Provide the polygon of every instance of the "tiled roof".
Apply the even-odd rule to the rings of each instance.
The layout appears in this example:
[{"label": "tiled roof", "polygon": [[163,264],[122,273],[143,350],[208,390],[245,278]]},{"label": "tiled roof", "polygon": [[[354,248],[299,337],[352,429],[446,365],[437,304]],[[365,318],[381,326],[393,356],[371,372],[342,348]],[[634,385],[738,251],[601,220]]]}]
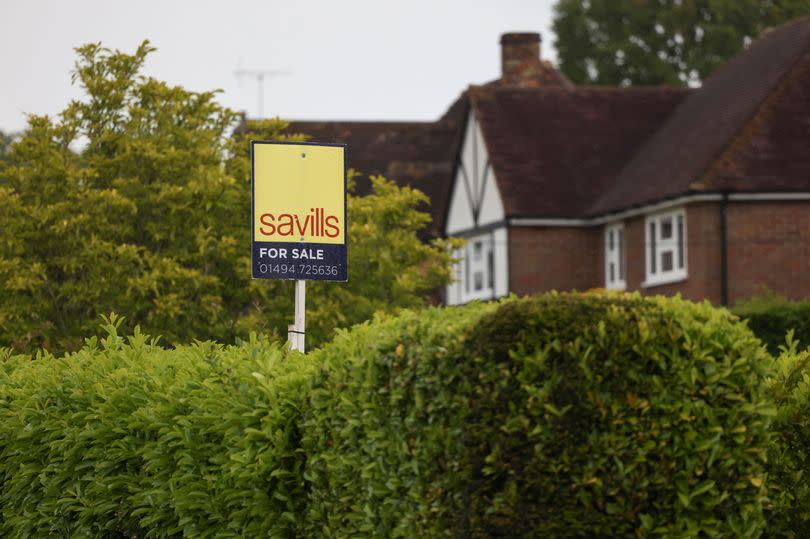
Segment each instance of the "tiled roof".
[{"label": "tiled roof", "polygon": [[803,18],[770,31],[706,80],[702,88],[687,98],[664,125],[640,150],[619,176],[614,186],[590,208],[589,213],[600,214],[695,192],[764,191],[810,190],[810,51],[810,18]]},{"label": "tiled roof", "polygon": [[470,88],[471,102],[482,131],[507,215],[561,218],[580,217],[612,183],[616,176],[645,140],[655,132],[690,91],[684,88],[666,87],[607,88],[595,87],[508,88],[490,86]]}]

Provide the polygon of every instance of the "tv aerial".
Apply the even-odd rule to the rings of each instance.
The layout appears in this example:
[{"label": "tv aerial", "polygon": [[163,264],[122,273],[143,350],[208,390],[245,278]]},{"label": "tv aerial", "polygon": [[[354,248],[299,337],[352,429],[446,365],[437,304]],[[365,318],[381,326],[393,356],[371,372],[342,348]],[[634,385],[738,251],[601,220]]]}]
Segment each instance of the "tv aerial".
[{"label": "tv aerial", "polygon": [[237,78],[240,82],[245,78],[249,78],[257,83],[258,93],[258,118],[264,118],[264,84],[265,78],[271,78],[289,75],[293,72],[287,69],[260,70],[256,69],[246,69],[239,66],[234,73]]}]

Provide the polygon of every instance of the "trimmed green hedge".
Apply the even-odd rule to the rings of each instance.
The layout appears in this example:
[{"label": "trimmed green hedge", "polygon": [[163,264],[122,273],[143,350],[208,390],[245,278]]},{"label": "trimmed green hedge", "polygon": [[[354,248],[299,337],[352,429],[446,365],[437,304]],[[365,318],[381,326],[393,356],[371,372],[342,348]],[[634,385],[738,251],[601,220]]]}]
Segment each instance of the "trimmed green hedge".
[{"label": "trimmed green hedge", "polygon": [[473,304],[460,308],[432,309],[374,321],[340,334],[330,345],[310,356],[328,369],[322,386],[313,391],[303,444],[309,457],[306,476],[312,483],[311,500],[304,537],[466,537],[465,531],[457,526],[469,500],[465,487],[468,471],[464,467],[468,429],[475,428],[468,420],[472,390],[478,378],[469,350],[469,338],[484,315],[496,311],[498,304]]},{"label": "trimmed green hedge", "polygon": [[735,305],[733,312],[741,318],[748,320],[749,326],[758,338],[766,344],[770,353],[776,355],[780,354],[780,346],[785,344],[786,333],[793,330],[793,338],[798,341],[804,346],[810,345],[810,300],[798,301],[792,301],[775,294],[761,295]]},{"label": "trimmed green hedge", "polygon": [[329,524],[322,531],[326,536],[432,537],[651,536],[756,536],[764,526],[763,508],[767,501],[764,466],[769,442],[768,421],[775,411],[762,389],[770,360],[748,329],[725,311],[676,299],[568,294],[552,294],[471,310],[421,313],[358,328],[315,356],[330,367],[330,376],[316,393],[304,443],[308,454],[317,456],[308,466],[316,496],[308,522]]},{"label": "trimmed green hedge", "polygon": [[776,505],[769,519],[769,529],[780,531],[786,537],[810,537],[810,348],[798,354],[794,347],[778,357],[776,374],[770,381],[770,389],[779,411],[773,429],[776,434],[776,442],[773,446],[769,460],[771,480],[775,487],[772,496]]},{"label": "trimmed green hedge", "polygon": [[125,340],[117,336],[115,326],[109,325],[110,336],[101,341],[91,340],[82,351],[60,358],[45,356],[33,361],[24,357],[11,357],[0,363],[0,536],[5,537],[288,537],[293,537],[307,503],[307,483],[302,477],[306,459],[299,447],[302,407],[315,371],[312,362],[297,354],[286,355],[275,345],[254,339],[240,347],[220,347],[207,342],[167,351],[137,334]]},{"label": "trimmed green hedge", "polygon": [[676,299],[618,295],[549,294],[535,298],[406,313],[377,319],[340,334],[332,344],[305,357],[256,339],[235,348],[203,343],[166,351],[137,334],[125,342],[109,324],[110,336],[64,358],[4,357],[0,363],[0,535],[5,537],[58,536],[87,537],[479,537],[756,536],[763,531],[769,494],[765,464],[771,438],[768,423],[775,412],[762,383],[772,362],[748,329],[725,311]]}]

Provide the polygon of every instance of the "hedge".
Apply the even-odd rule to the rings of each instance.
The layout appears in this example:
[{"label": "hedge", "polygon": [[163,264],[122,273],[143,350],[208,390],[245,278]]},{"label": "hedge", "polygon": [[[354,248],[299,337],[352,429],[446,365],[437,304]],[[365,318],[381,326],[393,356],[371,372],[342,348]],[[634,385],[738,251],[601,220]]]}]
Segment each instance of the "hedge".
[{"label": "hedge", "polygon": [[474,304],[459,308],[435,309],[407,313],[395,318],[382,318],[340,334],[330,345],[312,355],[313,360],[325,366],[328,372],[321,386],[313,391],[303,444],[308,457],[307,476],[312,483],[311,500],[304,537],[419,537],[466,536],[456,520],[470,499],[464,490],[466,429],[473,428],[468,422],[471,392],[477,378],[467,353],[469,337],[483,315],[496,311],[497,304]]},{"label": "hedge", "polygon": [[205,342],[168,350],[139,334],[123,339],[109,323],[109,335],[68,356],[31,358],[0,353],[0,536],[143,537],[472,537],[757,536],[763,532],[767,510],[779,515],[780,491],[771,501],[765,466],[772,439],[768,426],[775,410],[762,384],[772,361],[748,329],[726,311],[677,299],[644,299],[637,295],[549,294],[534,298],[405,313],[398,317],[383,317],[341,333],[333,343],[304,357],[259,339],[228,348]]},{"label": "hedge", "polygon": [[751,332],[726,311],[677,299],[644,299],[636,295],[548,294],[540,297],[467,310],[430,311],[357,328],[313,357],[329,367],[329,375],[314,395],[303,444],[308,455],[307,474],[312,483],[308,536],[349,537],[481,537],[756,536],[763,531],[768,497],[765,466],[770,439],[768,424],[776,410],[763,391],[771,360]]},{"label": "hedge", "polygon": [[774,509],[769,517],[769,528],[783,536],[794,537],[810,537],[810,348],[801,353],[797,353],[795,343],[789,343],[793,345],[778,358],[776,375],[769,381],[770,390],[778,407],[778,414],[774,423],[776,438],[769,459],[769,470],[775,489],[772,496],[775,503]]},{"label": "hedge", "polygon": [[484,455],[511,455],[511,459],[494,459],[479,477],[478,525],[484,535],[507,534],[510,526],[526,537],[547,535],[692,537],[701,535],[751,537],[764,527],[763,508],[767,501],[765,462],[769,444],[768,421],[775,411],[761,389],[771,362],[752,334],[725,311],[676,299],[628,297],[610,297],[549,296],[505,306],[485,323],[476,340],[482,359],[502,365],[509,377],[496,372],[477,392],[486,417],[502,418],[472,432]]},{"label": "hedge", "polygon": [[810,299],[802,301],[792,301],[773,293],[755,297],[735,305],[733,312],[741,318],[748,320],[749,327],[767,346],[770,353],[776,355],[780,354],[780,347],[784,345],[786,336],[789,331],[793,331],[793,338],[804,346],[810,345]]},{"label": "hedge", "polygon": [[80,352],[59,358],[43,356],[34,361],[17,355],[0,362],[0,537],[293,537],[307,501],[307,482],[302,478],[305,459],[298,445],[301,412],[314,371],[312,363],[296,353],[287,355],[277,346],[255,338],[241,346],[221,347],[208,342],[167,350],[138,333],[125,340],[116,334],[116,326],[110,323],[108,338],[90,341]]}]

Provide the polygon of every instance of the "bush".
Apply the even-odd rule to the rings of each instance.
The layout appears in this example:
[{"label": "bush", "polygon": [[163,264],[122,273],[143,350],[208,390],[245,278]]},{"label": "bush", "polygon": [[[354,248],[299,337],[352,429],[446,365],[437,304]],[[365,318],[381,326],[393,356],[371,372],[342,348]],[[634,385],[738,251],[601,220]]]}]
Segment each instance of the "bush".
[{"label": "bush", "polygon": [[770,353],[774,355],[779,355],[779,347],[785,343],[785,337],[788,331],[793,330],[795,339],[806,346],[810,344],[810,300],[798,301],[791,301],[784,297],[774,294],[767,294],[747,300],[736,305],[732,311],[741,318],[748,320],[749,326],[758,338],[766,344]]},{"label": "bush", "polygon": [[[143,64],[153,48],[146,41],[132,54],[109,50],[96,43],[80,47],[73,77],[84,95],[53,118],[29,115],[29,126],[9,147],[0,132],[0,345],[28,351],[43,347],[56,354],[81,348],[84,337],[96,329],[99,313],[126,312],[131,323],[167,337],[173,345],[207,339],[232,343],[253,331],[273,333],[293,322],[293,282],[278,280],[252,280],[248,217],[251,213],[249,140],[302,141],[306,135],[282,134],[288,124],[279,120],[251,121],[231,137],[238,115],[216,103],[216,92],[191,92],[142,75]],[[347,194],[349,279],[346,283],[310,282],[307,344],[312,348],[332,339],[334,327],[347,327],[371,317],[378,310],[389,312],[428,305],[434,291],[452,280],[452,254],[458,240],[421,241],[419,237],[429,226],[428,198],[417,190],[375,176],[365,197],[355,195],[350,173]]]},{"label": "bush", "polygon": [[[495,537],[758,536],[763,530],[769,493],[765,465],[771,437],[767,427],[775,411],[762,383],[772,362],[751,332],[726,311],[675,299],[644,299],[637,295],[549,294],[535,298],[383,316],[340,334],[333,343],[305,357],[258,339],[228,348],[204,342],[167,351],[138,333],[124,340],[111,322],[107,339],[91,340],[79,352],[59,358],[42,355],[35,361],[0,349],[0,536],[235,537]],[[785,488],[775,491],[772,515],[782,519]]]},{"label": "bush", "polygon": [[769,459],[771,480],[775,487],[774,498],[775,506],[769,518],[769,528],[773,535],[779,534],[789,537],[810,537],[810,348],[799,354],[792,345],[778,358],[776,374],[770,382],[770,390],[779,409],[774,425],[776,440]]},{"label": "bush", "polygon": [[328,370],[322,386],[312,392],[303,445],[308,456],[307,477],[313,482],[305,537],[427,537],[458,536],[457,520],[469,498],[463,490],[466,471],[462,469],[466,429],[476,427],[467,423],[471,390],[477,379],[471,357],[467,356],[468,336],[482,316],[497,309],[495,304],[474,304],[463,307],[409,312],[395,318],[379,318],[340,334],[333,342],[311,356]]},{"label": "bush", "polygon": [[243,537],[292,537],[307,504],[307,485],[302,476],[305,457],[300,451],[300,416],[314,369],[311,362],[296,353],[287,356],[276,346],[255,338],[241,346],[223,347],[204,342],[167,351],[137,332],[125,343],[111,323],[107,339],[90,341],[81,351],[61,358],[42,356],[37,360],[6,354],[0,365],[0,536],[5,537]]},{"label": "bush", "polygon": [[323,386],[313,393],[313,413],[308,417],[304,445],[310,456],[306,470],[313,483],[309,522],[309,535],[411,537],[673,536],[756,536],[763,530],[767,490],[765,464],[769,440],[768,423],[775,410],[762,391],[770,360],[751,332],[726,311],[675,299],[609,295],[547,294],[538,298],[410,315],[357,328],[315,355],[330,369]]}]

